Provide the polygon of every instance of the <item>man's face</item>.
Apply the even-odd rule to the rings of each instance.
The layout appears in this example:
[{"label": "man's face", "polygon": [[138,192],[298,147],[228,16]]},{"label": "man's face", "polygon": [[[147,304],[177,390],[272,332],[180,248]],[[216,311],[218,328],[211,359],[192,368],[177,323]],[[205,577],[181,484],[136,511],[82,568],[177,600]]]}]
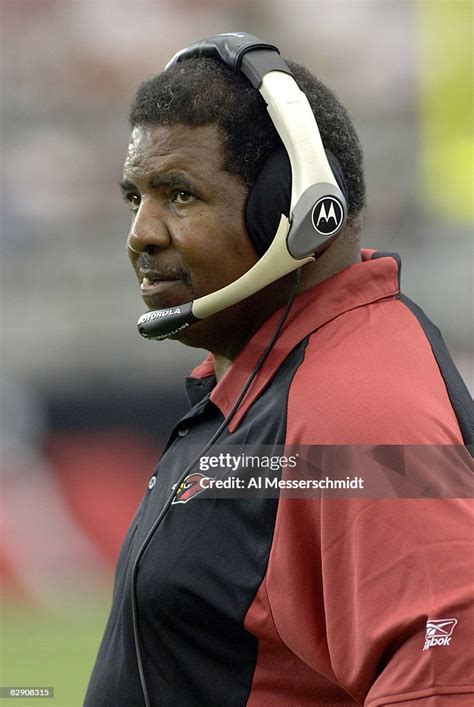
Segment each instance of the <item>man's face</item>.
[{"label": "man's face", "polygon": [[[215,291],[235,280],[252,267],[258,258],[245,229],[244,212],[248,189],[241,179],[223,169],[224,150],[218,129],[211,125],[195,128],[179,124],[171,126],[136,126],[132,132],[124,168],[123,193],[130,204],[133,216],[128,242],[130,258],[140,284],[141,296],[149,309],[167,308],[188,302]],[[246,301],[193,326],[177,338],[186,343],[211,348],[210,340],[225,329],[228,334],[239,322],[251,302]]]}]

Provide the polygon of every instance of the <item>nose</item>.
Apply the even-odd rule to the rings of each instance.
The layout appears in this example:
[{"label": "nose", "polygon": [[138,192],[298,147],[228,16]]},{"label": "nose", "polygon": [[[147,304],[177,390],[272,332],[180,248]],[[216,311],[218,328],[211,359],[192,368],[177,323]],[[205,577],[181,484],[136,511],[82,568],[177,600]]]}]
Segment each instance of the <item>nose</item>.
[{"label": "nose", "polygon": [[132,223],[130,232],[127,241],[127,245],[130,251],[139,254],[143,252],[149,252],[155,248],[165,249],[172,243],[166,222],[165,214],[155,200],[144,198],[140,204],[139,208]]}]

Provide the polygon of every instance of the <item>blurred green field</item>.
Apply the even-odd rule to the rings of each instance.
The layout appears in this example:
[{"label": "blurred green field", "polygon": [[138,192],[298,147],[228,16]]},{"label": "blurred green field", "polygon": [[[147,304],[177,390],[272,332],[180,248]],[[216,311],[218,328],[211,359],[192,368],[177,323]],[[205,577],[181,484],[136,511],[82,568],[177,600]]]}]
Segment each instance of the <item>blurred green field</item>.
[{"label": "blurred green field", "polygon": [[99,600],[78,602],[67,605],[63,604],[53,613],[10,601],[2,602],[1,615],[0,661],[0,686],[55,687],[55,698],[0,699],[0,707],[78,707],[82,705],[86,687],[106,621],[110,604],[110,594]]}]

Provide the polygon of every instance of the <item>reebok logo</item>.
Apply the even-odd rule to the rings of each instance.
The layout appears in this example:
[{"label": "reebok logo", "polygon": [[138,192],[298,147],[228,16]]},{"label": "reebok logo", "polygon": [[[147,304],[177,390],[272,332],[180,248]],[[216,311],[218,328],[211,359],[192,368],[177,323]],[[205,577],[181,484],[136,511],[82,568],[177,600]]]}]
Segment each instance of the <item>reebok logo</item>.
[{"label": "reebok logo", "polygon": [[445,619],[427,620],[425,640],[423,651],[427,650],[435,646],[448,646],[450,643],[453,631],[457,623],[457,619],[452,618],[450,619]]}]

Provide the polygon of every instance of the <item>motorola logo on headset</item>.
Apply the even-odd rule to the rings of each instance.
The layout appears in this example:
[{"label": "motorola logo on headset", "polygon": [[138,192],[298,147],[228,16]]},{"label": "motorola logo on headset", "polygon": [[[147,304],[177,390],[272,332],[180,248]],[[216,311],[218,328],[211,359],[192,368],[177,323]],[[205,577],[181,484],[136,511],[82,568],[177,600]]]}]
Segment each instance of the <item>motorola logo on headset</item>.
[{"label": "motorola logo on headset", "polygon": [[313,208],[312,215],[312,220],[313,226],[316,231],[324,236],[329,236],[336,232],[340,227],[344,218],[344,212],[342,204],[337,198],[330,196],[325,196],[317,201]]}]

